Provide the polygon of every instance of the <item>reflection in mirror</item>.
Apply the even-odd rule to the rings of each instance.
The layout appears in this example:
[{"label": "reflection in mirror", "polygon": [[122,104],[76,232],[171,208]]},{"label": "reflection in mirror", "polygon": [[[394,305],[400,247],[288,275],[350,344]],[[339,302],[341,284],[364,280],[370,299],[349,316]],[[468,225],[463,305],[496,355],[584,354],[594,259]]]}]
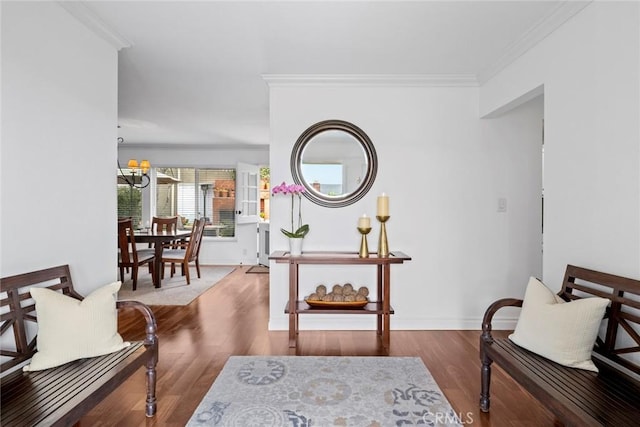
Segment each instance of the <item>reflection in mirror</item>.
[{"label": "reflection in mirror", "polygon": [[330,196],[335,196],[343,194],[343,188],[345,187],[343,184],[343,165],[337,164],[305,163],[303,157],[303,162],[301,166],[304,179],[308,182],[311,182],[312,189],[318,192]]},{"label": "reflection in mirror", "polygon": [[347,122],[336,120],[329,120],[313,125],[303,133],[294,146],[291,159],[292,174],[295,182],[305,186],[307,190],[305,196],[317,204],[330,207],[346,206],[359,200],[369,189],[373,183],[377,169],[377,160],[375,150],[367,135],[355,125]]},{"label": "reflection in mirror", "polygon": [[362,146],[352,135],[336,130],[328,130],[318,134],[310,139],[302,153],[301,164],[302,176],[305,182],[311,183],[312,189],[328,197],[343,196],[356,190],[362,181],[362,177],[366,173],[368,160]]}]

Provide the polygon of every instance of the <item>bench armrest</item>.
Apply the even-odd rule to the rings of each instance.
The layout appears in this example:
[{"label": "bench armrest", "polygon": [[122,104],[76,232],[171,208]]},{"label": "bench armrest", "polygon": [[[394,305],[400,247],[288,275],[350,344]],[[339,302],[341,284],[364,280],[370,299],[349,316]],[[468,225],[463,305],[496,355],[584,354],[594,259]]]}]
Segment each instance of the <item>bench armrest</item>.
[{"label": "bench armrest", "polygon": [[140,302],[136,301],[124,300],[126,301],[116,301],[116,309],[127,308],[132,308],[136,309],[141,312],[145,319],[146,323],[146,337],[144,343],[148,346],[157,346],[157,325],[155,317],[151,309],[146,305]]},{"label": "bench armrest", "polygon": [[487,343],[492,343],[493,339],[491,335],[492,326],[491,324],[493,317],[498,310],[504,307],[522,307],[523,299],[505,298],[496,301],[489,306],[486,311],[483,318],[482,325],[482,331],[481,340]]}]

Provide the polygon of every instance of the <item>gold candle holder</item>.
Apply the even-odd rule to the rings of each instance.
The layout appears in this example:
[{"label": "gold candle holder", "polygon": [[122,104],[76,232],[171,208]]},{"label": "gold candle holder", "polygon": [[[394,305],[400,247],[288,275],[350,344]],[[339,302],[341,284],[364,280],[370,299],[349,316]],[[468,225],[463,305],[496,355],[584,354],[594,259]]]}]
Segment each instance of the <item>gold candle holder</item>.
[{"label": "gold candle holder", "polygon": [[361,241],[359,253],[359,257],[362,258],[368,258],[369,256],[368,246],[367,239],[366,235],[371,231],[371,227],[359,227],[357,228],[361,235]]},{"label": "gold candle holder", "polygon": [[376,216],[377,220],[381,223],[380,233],[379,237],[377,253],[378,253],[378,257],[389,257],[389,252],[385,222],[391,217],[387,215],[385,216]]}]

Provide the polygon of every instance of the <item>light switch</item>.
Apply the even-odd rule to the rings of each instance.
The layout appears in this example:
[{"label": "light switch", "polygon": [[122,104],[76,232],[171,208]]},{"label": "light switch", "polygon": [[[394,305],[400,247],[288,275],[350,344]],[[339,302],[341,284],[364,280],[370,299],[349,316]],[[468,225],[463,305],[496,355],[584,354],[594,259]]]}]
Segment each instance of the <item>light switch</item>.
[{"label": "light switch", "polygon": [[498,199],[498,203],[497,212],[507,212],[507,199],[503,197],[499,198]]}]

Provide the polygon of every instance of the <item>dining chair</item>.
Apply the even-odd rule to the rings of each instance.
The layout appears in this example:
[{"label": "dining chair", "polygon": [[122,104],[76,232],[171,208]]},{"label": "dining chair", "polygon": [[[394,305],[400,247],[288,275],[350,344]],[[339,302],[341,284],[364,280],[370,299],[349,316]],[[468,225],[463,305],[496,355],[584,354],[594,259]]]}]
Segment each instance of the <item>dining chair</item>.
[{"label": "dining chair", "polygon": [[[171,248],[163,250],[162,263],[162,273],[164,276],[165,263],[179,263],[182,267],[182,274],[186,276],[187,284],[190,284],[189,264],[194,261],[199,279],[201,276],[199,262],[199,254],[205,223],[205,219],[197,219],[194,223],[191,234],[188,241],[179,243],[180,247],[175,249]],[[173,277],[174,272],[172,268],[171,277]]]},{"label": "dining chair", "polygon": [[[177,229],[178,216],[166,217],[158,217],[154,216],[152,219],[151,230],[156,233],[161,232],[174,233]],[[165,244],[165,248],[166,247],[173,244],[173,242],[169,244]],[[153,244],[149,243],[149,247],[151,248]]]},{"label": "dining chair", "polygon": [[[129,219],[130,220],[134,219],[131,217],[133,216],[126,216],[122,217],[118,217],[118,222]],[[126,273],[129,273],[129,267],[126,267],[125,269]]]},{"label": "dining chair", "polygon": [[177,228],[177,224],[178,218],[177,216],[165,217],[155,217],[155,215],[152,219],[152,230],[156,232],[160,231],[175,232]]},{"label": "dining chair", "polygon": [[[133,224],[131,219],[118,220],[118,244],[119,248],[118,263],[120,274],[120,280],[124,283],[124,269],[131,267],[131,276],[133,281],[132,288],[135,292],[137,285],[138,267],[147,263],[151,266],[155,259],[154,251],[147,249],[138,250],[135,242]],[[154,269],[151,269],[152,278],[155,284]]]},{"label": "dining chair", "polygon": [[[154,216],[152,219],[151,230],[155,232],[161,232],[165,231],[168,233],[173,233],[177,231],[178,225],[179,216],[163,217],[158,217]],[[172,241],[163,245],[164,248],[171,248],[175,249],[179,247],[178,242]],[[175,266],[173,263],[171,267],[173,274],[175,271]],[[149,248],[151,248],[153,244],[149,243]]]}]

